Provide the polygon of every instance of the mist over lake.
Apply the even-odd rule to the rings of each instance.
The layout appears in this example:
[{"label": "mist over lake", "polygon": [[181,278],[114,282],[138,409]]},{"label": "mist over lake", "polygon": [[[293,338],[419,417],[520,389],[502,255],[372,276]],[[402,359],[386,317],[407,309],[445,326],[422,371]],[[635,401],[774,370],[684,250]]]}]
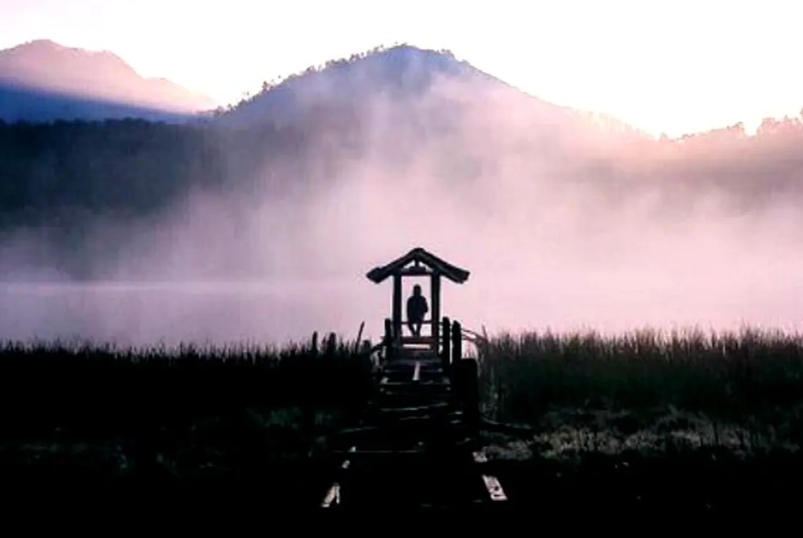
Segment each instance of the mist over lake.
[{"label": "mist over lake", "polygon": [[477,331],[592,330],[615,333],[643,327],[736,329],[743,324],[796,330],[801,319],[803,259],[800,218],[803,123],[799,117],[768,119],[749,137],[741,124],[675,139],[656,139],[616,119],[553,104],[520,91],[446,52],[399,46],[354,56],[290,77],[201,122],[171,125],[138,119],[0,124],[0,177],[12,177],[0,195],[0,339],[71,338],[139,345],[186,342],[280,342],[306,339],[316,330],[353,338],[365,320],[364,338],[378,339],[390,310],[391,285],[373,286],[364,274],[419,246],[472,273],[465,285],[444,284],[442,313]]},{"label": "mist over lake", "polygon": [[[332,331],[346,338],[355,338],[361,322],[366,321],[363,337],[377,341],[381,336],[383,318],[390,315],[391,285],[374,285],[357,277],[353,280],[299,282],[290,284],[200,282],[196,283],[162,283],[0,284],[0,340],[60,339],[112,343],[122,346],[245,343],[270,344],[307,340],[315,330],[321,333]],[[490,332],[529,330],[594,330],[613,333],[648,327],[667,330],[696,326],[703,329],[738,330],[742,324],[795,331],[801,328],[798,296],[779,288],[746,286],[743,294],[732,293],[732,283],[699,291],[694,300],[690,289],[668,282],[637,283],[616,296],[591,276],[575,278],[572,286],[561,289],[550,286],[548,281],[535,281],[529,286],[516,286],[487,275],[474,275],[462,287],[447,282],[443,287],[444,315],[455,317],[468,328],[479,331],[484,326]],[[422,281],[424,293],[428,294],[426,283]]]}]

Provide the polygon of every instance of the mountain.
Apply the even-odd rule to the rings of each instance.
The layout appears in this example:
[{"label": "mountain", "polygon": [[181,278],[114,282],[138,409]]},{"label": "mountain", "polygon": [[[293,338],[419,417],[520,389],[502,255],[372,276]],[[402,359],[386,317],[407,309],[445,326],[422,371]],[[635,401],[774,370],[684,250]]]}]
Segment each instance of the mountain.
[{"label": "mountain", "polygon": [[249,127],[268,121],[275,124],[289,125],[337,110],[365,116],[394,111],[409,119],[411,113],[422,112],[431,119],[453,120],[457,113],[480,112],[498,127],[500,122],[511,121],[518,125],[530,123],[549,127],[554,135],[556,127],[577,128],[644,137],[644,133],[614,118],[585,112],[552,104],[525,93],[457,58],[449,51],[427,50],[404,44],[388,48],[378,47],[368,52],[329,62],[321,68],[311,67],[302,73],[290,76],[277,85],[265,85],[261,92],[231,108],[217,119],[219,124],[236,127]]},{"label": "mountain", "polygon": [[439,77],[456,77],[473,81],[488,77],[467,63],[458,61],[449,53],[430,51],[408,46],[398,46],[389,49],[354,55],[350,58],[330,61],[322,68],[310,67],[302,73],[291,75],[275,86],[265,86],[262,92],[240,103],[221,118],[220,123],[228,125],[247,126],[261,123],[268,119],[276,123],[291,123],[305,116],[319,112],[324,108],[336,108],[350,105],[363,106],[367,104],[365,100],[383,94],[399,102],[419,98],[428,91]]},{"label": "mountain", "polygon": [[141,76],[118,56],[110,52],[95,52],[66,47],[49,40],[37,40],[0,51],[0,119],[7,121],[25,120],[30,121],[48,121],[58,119],[96,119],[138,117],[153,120],[174,120],[214,108],[216,103],[207,97],[191,91],[165,79],[149,79]]},{"label": "mountain", "polygon": [[[374,169],[390,167],[395,173],[416,174],[422,160],[446,182],[465,185],[481,178],[504,175],[496,169],[502,166],[546,174],[558,180],[592,182],[598,171],[619,157],[641,152],[654,138],[616,119],[554,104],[524,92],[454,56],[450,51],[427,50],[405,44],[371,51],[310,68],[273,85],[266,84],[260,92],[215,116],[211,124],[233,131],[252,132],[256,137],[260,128],[282,129],[299,138],[297,153],[316,167],[331,170],[345,170],[349,162],[373,163]],[[240,151],[236,160],[246,160],[250,157]]]},{"label": "mountain", "polygon": [[[360,256],[406,242],[434,241],[487,254],[505,268],[567,252],[572,266],[638,255],[647,237],[659,250],[665,237],[644,234],[648,222],[676,231],[694,218],[710,222],[714,205],[718,216],[741,217],[803,201],[803,121],[769,122],[751,138],[739,127],[681,140],[655,140],[612,118],[558,106],[518,90],[443,51],[430,51],[404,45],[326,63],[291,77],[205,121],[177,124],[125,121],[0,124],[0,179],[0,225],[0,277],[39,271],[83,279],[266,278],[280,274],[328,278]],[[793,235],[800,229],[779,221],[772,232]],[[34,107],[43,103],[26,89]],[[109,57],[107,65],[121,70],[120,63]],[[687,251],[693,259],[704,247]]]}]

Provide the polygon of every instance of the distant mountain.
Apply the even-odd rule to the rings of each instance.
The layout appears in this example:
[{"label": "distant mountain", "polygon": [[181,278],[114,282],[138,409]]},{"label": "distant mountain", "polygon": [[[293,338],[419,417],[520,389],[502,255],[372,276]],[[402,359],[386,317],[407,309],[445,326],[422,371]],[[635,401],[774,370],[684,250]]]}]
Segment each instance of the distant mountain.
[{"label": "distant mountain", "polygon": [[647,135],[619,120],[552,104],[525,93],[457,58],[451,52],[421,49],[410,45],[400,45],[388,48],[379,47],[367,53],[353,55],[347,59],[333,60],[319,68],[311,67],[274,85],[265,85],[260,93],[240,102],[218,117],[218,124],[245,128],[267,122],[278,124],[291,124],[340,111],[369,122],[381,115],[395,116],[399,120],[424,119],[449,122],[457,117],[480,116],[498,129],[508,123],[509,128],[543,126],[554,136],[561,136],[560,130],[569,129],[565,134],[585,136],[590,132],[606,135],[615,134],[642,138]]},{"label": "distant mountain", "polygon": [[[561,107],[525,93],[455,58],[451,53],[402,46],[368,52],[299,73],[204,121],[174,125],[143,121],[57,122],[48,125],[0,124],[0,279],[40,271],[79,279],[266,278],[281,274],[328,278],[356,256],[401,240],[435,239],[475,251],[486,250],[496,266],[509,269],[529,260],[567,254],[573,266],[639,255],[653,223],[680,231],[694,218],[707,223],[713,214],[743,217],[783,206],[772,232],[797,237],[800,228],[788,224],[785,208],[803,200],[803,124],[798,118],[765,122],[755,137],[745,136],[741,126],[679,140],[656,140],[611,117]],[[18,108],[30,116],[48,106],[98,107],[105,103],[99,96],[82,103],[18,85],[13,87]],[[103,62],[114,81],[126,77],[124,64],[108,54]],[[707,233],[688,253],[692,257],[719,236]],[[663,234],[650,243],[666,253],[678,252],[673,238],[665,249]],[[69,69],[58,76],[70,80]]]},{"label": "distant mountain", "polygon": [[290,76],[277,85],[264,87],[262,92],[240,103],[221,118],[219,123],[242,126],[262,123],[267,119],[278,123],[293,122],[303,116],[321,111],[322,107],[340,107],[352,105],[364,106],[368,98],[384,95],[398,102],[421,97],[441,77],[451,77],[474,81],[493,79],[466,63],[457,61],[450,53],[430,51],[408,46],[399,46],[354,56],[350,58],[330,61],[322,68],[311,67],[302,73]]},{"label": "distant mountain", "polygon": [[137,117],[153,120],[167,120],[178,119],[199,112],[213,109],[217,103],[207,97],[191,91],[165,79],[148,79],[141,76],[119,57],[109,52],[93,52],[63,46],[48,40],[37,40],[0,51],[0,119],[7,121],[25,120],[32,121],[48,121],[58,119],[95,119]]}]

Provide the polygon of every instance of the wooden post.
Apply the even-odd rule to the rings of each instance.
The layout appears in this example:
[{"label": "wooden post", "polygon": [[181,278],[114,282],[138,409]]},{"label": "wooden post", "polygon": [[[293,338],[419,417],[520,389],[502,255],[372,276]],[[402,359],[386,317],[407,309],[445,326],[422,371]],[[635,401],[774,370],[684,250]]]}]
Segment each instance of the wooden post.
[{"label": "wooden post", "polygon": [[431,288],[430,292],[432,305],[431,318],[432,322],[431,329],[431,335],[433,338],[433,343],[434,351],[438,352],[438,343],[440,331],[439,323],[440,317],[440,303],[441,281],[441,275],[436,271],[431,274],[430,280]]},{"label": "wooden post", "polygon": [[448,317],[443,318],[442,346],[441,353],[442,367],[445,373],[448,373],[451,362],[451,323]]},{"label": "wooden post", "polygon": [[462,332],[461,325],[458,321],[454,321],[452,325],[452,332],[451,336],[452,340],[452,364],[454,365],[458,363],[462,360]]},{"label": "wooden post", "polygon": [[402,276],[396,273],[393,277],[393,301],[392,308],[393,306],[392,318],[395,338],[400,338],[402,334]]},{"label": "wooden post", "polygon": [[475,438],[479,436],[480,412],[479,383],[478,378],[478,367],[477,360],[473,358],[461,360],[460,365],[465,418],[466,424],[471,436]]},{"label": "wooden post", "polygon": [[394,340],[393,331],[393,326],[391,318],[386,318],[384,325],[385,334],[383,343],[385,347],[385,359],[392,359],[393,345]]},{"label": "wooden post", "polygon": [[451,346],[450,375],[452,383],[455,388],[455,395],[460,402],[464,402],[465,398],[464,394],[465,388],[464,377],[464,370],[462,366],[462,355],[461,326],[458,321],[453,321],[451,325]]}]

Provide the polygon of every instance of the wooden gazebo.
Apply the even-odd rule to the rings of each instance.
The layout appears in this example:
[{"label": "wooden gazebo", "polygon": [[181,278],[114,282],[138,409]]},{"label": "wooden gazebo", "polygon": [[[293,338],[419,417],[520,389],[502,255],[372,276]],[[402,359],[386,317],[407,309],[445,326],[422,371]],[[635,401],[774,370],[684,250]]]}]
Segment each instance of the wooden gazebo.
[{"label": "wooden gazebo", "polygon": [[[385,338],[370,350],[376,385],[361,423],[332,438],[336,453],[342,459],[335,473],[336,477],[321,504],[322,508],[336,507],[361,511],[391,507],[406,510],[424,508],[457,510],[491,508],[508,499],[498,480],[487,472],[487,462],[480,434],[481,415],[478,358],[462,355],[463,330],[459,322],[447,316],[440,317],[442,276],[460,285],[468,279],[469,272],[452,265],[421,248],[416,248],[399,258],[367,273],[368,279],[378,284],[393,276],[392,317],[384,320]],[[428,336],[402,337],[402,281],[404,277],[430,277],[431,318],[422,320],[433,329]],[[408,312],[418,320],[415,307]],[[419,334],[417,326],[410,333]]]},{"label": "wooden gazebo", "polygon": [[[378,284],[393,276],[392,314],[391,321],[394,337],[397,342],[414,341],[430,344],[437,350],[439,335],[439,322],[441,315],[441,276],[455,283],[462,284],[469,278],[469,272],[451,264],[420,247],[415,248],[399,258],[381,267],[376,267],[367,273],[367,278]],[[420,277],[429,275],[430,279],[431,314],[429,319],[424,322],[431,326],[431,336],[415,338],[411,337],[402,337],[403,326],[402,313],[402,277]]]}]

